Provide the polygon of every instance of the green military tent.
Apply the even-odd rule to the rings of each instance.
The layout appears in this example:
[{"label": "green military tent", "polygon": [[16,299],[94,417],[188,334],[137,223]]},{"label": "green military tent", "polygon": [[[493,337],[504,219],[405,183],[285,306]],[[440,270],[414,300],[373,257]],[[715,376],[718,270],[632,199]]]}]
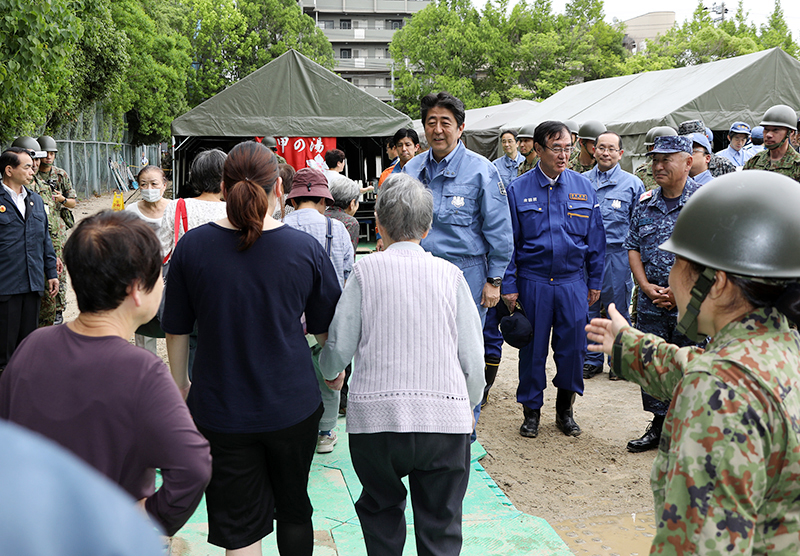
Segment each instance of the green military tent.
[{"label": "green military tent", "polygon": [[590,81],[565,88],[531,109],[523,116],[508,123],[505,128],[517,129],[527,123],[537,124],[547,120],[574,120],[580,124],[588,120],[598,120],[623,137],[626,156],[622,166],[629,170],[643,153],[644,136],[650,128],[659,125],[668,125],[677,128],[680,123],[688,120],[699,119],[717,133],[718,141],[714,149],[723,149],[722,139],[733,121],[744,121],[753,126],[757,125],[768,108],[776,104],[786,104],[800,110],[800,61],[776,48],[751,54],[699,65]]},{"label": "green military tent", "polygon": [[[355,86],[296,51],[289,51],[174,120],[172,126],[175,148],[175,181],[181,186],[194,153],[211,146],[225,146],[258,136],[319,137],[353,138],[355,147],[351,150],[359,155],[358,165],[350,162],[351,169],[362,171],[367,162],[374,162],[373,150],[380,154],[380,143],[372,140],[369,147],[359,139],[391,136],[400,128],[412,125],[409,117]],[[350,175],[355,179],[368,179],[366,175]]]}]

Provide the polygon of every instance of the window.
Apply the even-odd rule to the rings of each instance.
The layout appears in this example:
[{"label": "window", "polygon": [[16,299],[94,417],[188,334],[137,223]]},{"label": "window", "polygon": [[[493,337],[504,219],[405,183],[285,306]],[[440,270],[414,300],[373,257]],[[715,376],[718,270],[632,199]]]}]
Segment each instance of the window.
[{"label": "window", "polygon": [[353,29],[368,29],[368,21],[366,20],[354,20],[352,23]]},{"label": "window", "polygon": [[381,88],[386,86],[385,79],[386,78],[379,77],[375,78],[375,87],[381,87]]},{"label": "window", "polygon": [[353,52],[353,57],[358,58],[364,58],[368,57],[368,50],[366,49],[354,49]]},{"label": "window", "polygon": [[344,30],[348,30],[352,28],[351,21],[350,19],[340,19],[340,29]]},{"label": "window", "polygon": [[352,52],[350,48],[341,48],[340,51],[340,58],[343,59],[348,59],[352,58]]},{"label": "window", "polygon": [[333,29],[334,27],[334,21],[332,20],[319,20],[317,23],[317,27],[321,29]]},{"label": "window", "polygon": [[388,19],[385,21],[386,27],[386,29],[394,30],[401,29],[403,25],[403,20],[401,19]]},{"label": "window", "polygon": [[376,21],[375,22],[375,29],[378,30],[383,30],[384,28],[384,20],[378,20]]}]

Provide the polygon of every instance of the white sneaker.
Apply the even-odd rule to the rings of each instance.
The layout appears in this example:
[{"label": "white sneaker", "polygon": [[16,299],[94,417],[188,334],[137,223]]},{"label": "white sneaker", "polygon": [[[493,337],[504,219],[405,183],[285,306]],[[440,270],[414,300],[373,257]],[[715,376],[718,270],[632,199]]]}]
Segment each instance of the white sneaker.
[{"label": "white sneaker", "polygon": [[321,454],[324,453],[328,453],[332,452],[337,442],[337,437],[336,432],[332,431],[330,433],[318,435],[317,445],[316,452]]}]

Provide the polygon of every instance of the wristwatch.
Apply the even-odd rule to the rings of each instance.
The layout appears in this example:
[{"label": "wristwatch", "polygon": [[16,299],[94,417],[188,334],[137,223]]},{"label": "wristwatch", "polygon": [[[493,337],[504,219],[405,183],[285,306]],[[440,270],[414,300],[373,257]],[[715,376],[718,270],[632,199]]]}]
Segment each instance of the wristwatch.
[{"label": "wristwatch", "polygon": [[490,284],[495,287],[500,287],[502,283],[502,277],[491,277],[487,278],[487,283]]}]

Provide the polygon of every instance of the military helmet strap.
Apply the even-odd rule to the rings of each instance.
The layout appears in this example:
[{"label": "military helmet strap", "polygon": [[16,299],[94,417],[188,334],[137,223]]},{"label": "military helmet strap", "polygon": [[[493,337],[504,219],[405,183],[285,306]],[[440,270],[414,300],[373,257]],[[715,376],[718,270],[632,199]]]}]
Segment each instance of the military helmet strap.
[{"label": "military helmet strap", "polygon": [[697,320],[700,310],[700,306],[705,299],[715,281],[716,270],[706,267],[693,286],[691,293],[691,299],[685,313],[677,325],[677,330],[693,341],[701,341],[705,335],[698,335],[698,324]]}]

